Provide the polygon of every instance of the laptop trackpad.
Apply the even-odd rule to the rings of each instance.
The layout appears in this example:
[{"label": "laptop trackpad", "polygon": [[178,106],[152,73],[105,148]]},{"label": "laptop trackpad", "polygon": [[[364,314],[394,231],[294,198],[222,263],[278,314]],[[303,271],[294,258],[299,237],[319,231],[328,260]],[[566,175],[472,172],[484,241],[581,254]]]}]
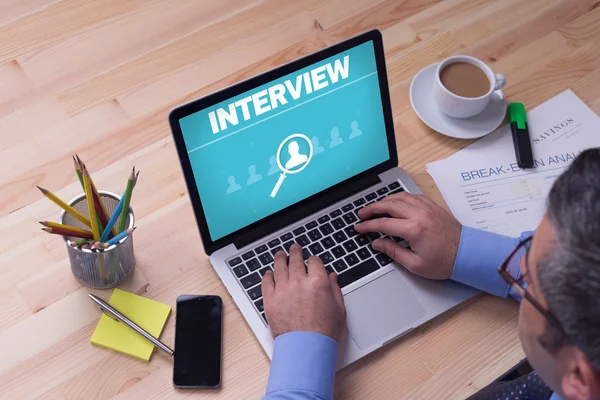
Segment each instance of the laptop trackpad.
[{"label": "laptop trackpad", "polygon": [[347,313],[347,324],[349,333],[358,346],[362,350],[400,333],[426,314],[425,310],[397,270],[393,270],[344,296]]}]

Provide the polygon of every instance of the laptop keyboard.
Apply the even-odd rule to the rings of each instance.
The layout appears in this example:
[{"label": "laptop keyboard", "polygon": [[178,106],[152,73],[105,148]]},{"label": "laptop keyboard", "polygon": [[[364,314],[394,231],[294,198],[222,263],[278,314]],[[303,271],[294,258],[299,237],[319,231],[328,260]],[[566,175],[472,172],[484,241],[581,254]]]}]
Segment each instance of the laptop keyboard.
[{"label": "laptop keyboard", "polygon": [[[385,236],[379,233],[359,234],[354,230],[354,225],[359,221],[358,211],[368,204],[381,200],[387,196],[404,190],[398,182],[394,182],[348,203],[280,236],[232,258],[226,262],[263,319],[267,323],[263,305],[261,283],[263,274],[273,269],[274,255],[280,250],[284,250],[287,255],[292,244],[297,243],[301,245],[305,260],[314,255],[321,258],[327,273],[337,272],[339,286],[342,288],[376,271],[392,262],[391,258],[374,250],[371,245],[373,240]],[[387,237],[407,247],[408,243],[401,238],[395,237]]]}]

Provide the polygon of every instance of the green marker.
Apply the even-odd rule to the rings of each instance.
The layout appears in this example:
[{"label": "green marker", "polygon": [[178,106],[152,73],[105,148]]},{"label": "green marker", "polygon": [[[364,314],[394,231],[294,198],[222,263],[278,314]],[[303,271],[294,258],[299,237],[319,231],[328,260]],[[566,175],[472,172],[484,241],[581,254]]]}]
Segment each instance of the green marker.
[{"label": "green marker", "polygon": [[528,129],[526,113],[524,105],[521,103],[514,102],[509,104],[508,110],[510,123],[517,162],[517,165],[521,168],[534,168],[534,164],[531,143]]}]

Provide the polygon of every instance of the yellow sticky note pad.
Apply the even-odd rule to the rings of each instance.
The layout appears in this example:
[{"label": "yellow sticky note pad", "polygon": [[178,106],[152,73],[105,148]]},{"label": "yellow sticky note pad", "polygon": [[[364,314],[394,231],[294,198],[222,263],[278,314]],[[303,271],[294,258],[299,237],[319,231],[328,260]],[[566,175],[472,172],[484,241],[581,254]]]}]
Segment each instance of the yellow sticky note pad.
[{"label": "yellow sticky note pad", "polygon": [[[159,337],[171,310],[170,306],[119,289],[115,289],[108,303],[157,339]],[[155,346],[128,326],[103,314],[91,338],[91,343],[111,349],[143,360],[149,361]]]}]

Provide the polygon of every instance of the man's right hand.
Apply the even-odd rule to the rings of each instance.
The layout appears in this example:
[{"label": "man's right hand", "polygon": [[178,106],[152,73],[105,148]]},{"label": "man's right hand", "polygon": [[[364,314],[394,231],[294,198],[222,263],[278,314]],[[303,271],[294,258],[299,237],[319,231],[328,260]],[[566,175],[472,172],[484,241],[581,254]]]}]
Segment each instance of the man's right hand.
[{"label": "man's right hand", "polygon": [[[458,249],[461,231],[461,225],[451,214],[423,195],[414,195],[404,192],[389,196],[383,200],[367,206],[359,211],[360,218],[367,221],[356,224],[355,229],[358,233],[377,232],[406,239],[410,244],[412,251],[389,239],[380,238],[373,241],[373,248],[386,254],[415,274],[432,279],[447,279],[451,277]],[[389,214],[390,216],[368,220],[376,216]]]}]

